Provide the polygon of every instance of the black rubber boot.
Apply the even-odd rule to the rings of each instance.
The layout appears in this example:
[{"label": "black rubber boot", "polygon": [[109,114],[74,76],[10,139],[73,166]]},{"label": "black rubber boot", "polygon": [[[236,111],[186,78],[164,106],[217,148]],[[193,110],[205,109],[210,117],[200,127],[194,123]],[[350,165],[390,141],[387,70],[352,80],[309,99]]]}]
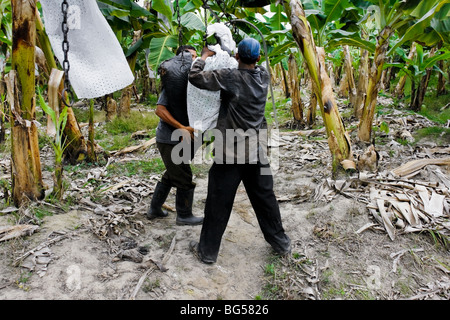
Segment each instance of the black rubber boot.
[{"label": "black rubber boot", "polygon": [[155,190],[152,198],[150,207],[147,213],[147,218],[151,220],[151,219],[167,217],[168,216],[168,212],[167,211],[162,209],[162,206],[166,200],[171,189],[171,186],[165,184],[161,182],[158,182],[155,188]]},{"label": "black rubber boot", "polygon": [[195,255],[198,260],[206,264],[211,264],[215,263],[215,261],[204,259],[201,255],[198,249],[198,242],[192,240],[189,244],[189,247],[192,253]]},{"label": "black rubber boot", "polygon": [[194,188],[188,190],[184,189],[177,188],[176,199],[176,209],[177,213],[176,224],[179,225],[200,225],[203,221],[203,217],[197,217],[192,214],[192,208],[194,193]]}]

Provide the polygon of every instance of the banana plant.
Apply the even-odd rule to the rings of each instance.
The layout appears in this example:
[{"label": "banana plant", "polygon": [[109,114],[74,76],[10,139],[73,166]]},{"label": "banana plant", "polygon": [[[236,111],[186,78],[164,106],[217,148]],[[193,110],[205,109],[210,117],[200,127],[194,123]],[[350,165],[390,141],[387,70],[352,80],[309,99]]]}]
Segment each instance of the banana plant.
[{"label": "banana plant", "polygon": [[[376,44],[373,61],[369,69],[369,76],[367,90],[360,121],[358,129],[358,137],[360,141],[369,142],[371,141],[372,126],[383,67],[388,54],[407,41],[412,41],[419,37],[430,23],[432,19],[442,8],[447,6],[450,0],[435,0],[427,1],[404,0],[349,0],[359,7],[365,9],[365,15],[360,19],[359,23],[364,23],[371,15],[375,18],[377,29]],[[400,38],[389,51],[390,42],[392,35],[397,32]],[[418,15],[422,15],[419,19]]]},{"label": "banana plant", "polygon": [[[173,56],[175,48],[181,44],[189,44],[196,46],[202,43],[203,36],[206,31],[205,18],[205,10],[200,8],[206,4],[210,7],[213,14],[211,14],[210,10],[206,10],[207,23],[222,22],[230,22],[230,19],[246,19],[250,22],[257,24],[259,29],[265,29],[264,25],[255,18],[255,13],[265,13],[264,9],[256,7],[247,9],[247,5],[254,6],[258,6],[263,3],[268,4],[266,0],[247,1],[233,0],[228,1],[186,0],[176,0],[172,3],[167,0],[153,0],[152,7],[158,14],[158,21],[159,29],[143,38],[146,42],[150,38],[150,50],[149,61],[153,70],[156,70],[161,62]],[[254,31],[244,24],[242,27],[244,33]],[[241,32],[237,32],[235,36],[239,37]]]},{"label": "banana plant", "polygon": [[6,110],[5,105],[6,88],[5,84],[3,80],[5,76],[9,71],[10,67],[9,58],[9,53],[11,52],[12,42],[12,18],[11,1],[7,0],[1,0],[0,3],[0,73],[1,77],[0,84],[0,99],[1,97],[0,106],[0,144],[5,138],[5,132]]},{"label": "banana plant", "polygon": [[198,1],[176,0],[174,8],[168,0],[154,0],[151,7],[158,13],[157,18],[157,22],[158,30],[145,35],[142,40],[144,44],[149,43],[150,54],[149,55],[149,63],[153,71],[157,70],[161,62],[174,56],[174,52],[177,47],[182,44],[194,43],[196,39],[200,42],[201,37],[205,31],[205,26],[198,11],[202,5],[202,1]]},{"label": "banana plant", "polygon": [[317,46],[324,47],[326,51],[330,51],[335,48],[345,45],[356,46],[367,50],[373,52],[375,48],[372,42],[365,40],[361,38],[359,26],[354,23],[355,17],[359,16],[359,9],[349,0],[304,0],[302,2],[306,16],[313,30],[314,38]]},{"label": "banana plant", "polygon": [[415,111],[420,111],[427,87],[427,86],[431,70],[442,73],[445,72],[438,67],[437,62],[450,59],[450,50],[443,48],[435,52],[436,47],[425,53],[424,47],[418,43],[415,43],[415,54],[412,58],[406,57],[404,53],[397,49],[398,53],[403,56],[404,63],[398,63],[386,64],[385,67],[394,66],[400,68],[399,75],[405,74],[411,79],[411,89],[410,108]]},{"label": "banana plant", "polygon": [[442,41],[447,44],[450,44],[450,0],[429,0],[427,1],[422,1],[412,10],[408,10],[407,12],[413,20],[413,23],[405,24],[399,26],[397,31],[400,37],[393,45],[388,52],[390,56],[397,48],[406,43],[413,40],[431,47],[435,46]]},{"label": "banana plant", "polygon": [[53,189],[52,194],[57,200],[61,200],[63,195],[63,167],[62,163],[64,155],[64,151],[68,144],[66,143],[67,137],[63,136],[64,129],[66,125],[68,117],[68,109],[66,106],[58,115],[46,102],[38,88],[38,93],[39,101],[40,105],[43,110],[51,119],[55,125],[55,136],[52,145],[54,150],[55,156],[54,188]]},{"label": "banana plant", "polygon": [[[141,37],[148,27],[152,28],[153,24],[146,23],[153,16],[150,12],[133,1],[129,0],[98,0],[97,3],[101,11],[109,23],[116,35],[119,42],[122,46],[130,68],[134,74],[140,67],[138,59],[140,44],[139,42]],[[133,93],[133,83],[122,90],[119,105],[118,103],[117,113],[119,117],[126,117],[130,115],[131,100]]]},{"label": "banana plant", "polygon": [[27,1],[11,0],[12,12],[12,38],[11,69],[7,76],[8,88],[8,104],[15,107],[10,109],[10,123],[15,123],[11,128],[11,144],[12,192],[14,204],[18,207],[28,199],[32,201],[44,199],[45,195],[44,185],[42,175],[38,141],[38,132],[36,124],[35,71],[35,55],[36,35],[35,31],[36,15],[36,8],[35,1]]},{"label": "banana plant", "polygon": [[332,160],[333,174],[338,173],[340,167],[348,168],[347,165],[354,167],[353,157],[351,149],[350,139],[346,131],[338,110],[330,80],[325,67],[325,50],[321,47],[317,47],[313,38],[310,24],[299,0],[284,1],[284,8],[291,22],[293,35],[302,53],[310,75],[312,83],[312,87],[317,99],[322,115],[326,129],[329,147],[332,155]]},{"label": "banana plant", "polygon": [[8,55],[11,50],[12,42],[12,20],[11,1],[7,0],[1,0],[0,3],[0,73],[1,77],[0,86],[0,143],[4,141],[5,137],[6,107],[5,109],[6,94],[6,90],[5,85],[3,80],[6,73],[7,73]]},{"label": "banana plant", "polygon": [[6,52],[11,50],[12,42],[12,19],[11,0],[1,0],[0,3],[0,49],[1,47],[0,54],[6,57]]},{"label": "banana plant", "polygon": [[5,140],[6,130],[5,126],[6,118],[6,112],[5,108],[6,102],[6,95],[0,93],[0,143],[1,143]]}]

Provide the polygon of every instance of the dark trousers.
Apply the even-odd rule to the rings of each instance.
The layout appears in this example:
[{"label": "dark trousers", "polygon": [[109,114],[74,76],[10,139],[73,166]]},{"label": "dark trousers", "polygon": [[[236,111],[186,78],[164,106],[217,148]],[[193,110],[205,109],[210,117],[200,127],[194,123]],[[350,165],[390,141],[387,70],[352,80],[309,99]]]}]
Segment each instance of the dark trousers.
[{"label": "dark trousers", "polygon": [[290,249],[290,240],[283,229],[279,207],[273,189],[273,175],[261,174],[261,168],[269,169],[269,165],[255,164],[213,164],[209,172],[208,189],[208,193],[206,202],[204,219],[198,248],[201,258],[210,262],[216,262],[222,238],[229,220],[238,186],[242,181],[257,218],[260,227],[265,239],[273,248],[277,252],[281,254],[288,252]]},{"label": "dark trousers", "polygon": [[[195,187],[195,183],[193,181],[193,176],[190,164],[188,163],[183,163],[177,164],[173,162],[172,155],[172,150],[177,146],[173,144],[159,143],[157,141],[157,147],[160,153],[165,166],[166,170],[161,179],[161,182],[169,186],[182,189],[189,190]],[[190,161],[194,158],[195,152],[194,148],[194,144],[192,142],[191,147]]]}]

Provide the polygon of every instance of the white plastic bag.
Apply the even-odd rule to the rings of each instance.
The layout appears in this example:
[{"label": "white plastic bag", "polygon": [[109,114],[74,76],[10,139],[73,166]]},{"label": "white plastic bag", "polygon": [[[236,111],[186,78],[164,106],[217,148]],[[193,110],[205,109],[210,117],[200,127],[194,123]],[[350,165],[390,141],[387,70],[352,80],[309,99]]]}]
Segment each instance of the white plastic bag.
[{"label": "white plastic bag", "polygon": [[[114,33],[99,9],[95,0],[69,0],[68,21],[69,31],[68,35],[69,47],[68,59],[70,64],[69,80],[78,98],[96,98],[122,89],[132,83],[134,78],[122,49]],[[44,25],[52,47],[58,60],[62,64],[64,57],[62,48],[63,34],[61,26],[63,19],[61,8],[62,0],[40,0],[42,5]]]},{"label": "white plastic bag", "polygon": [[[191,127],[202,132],[216,127],[221,101],[220,96],[220,91],[210,91],[200,89],[194,86],[189,81],[187,89],[187,102],[189,122]],[[213,46],[209,46],[209,49],[217,53],[214,56],[208,57],[205,62],[204,72],[205,71],[215,70],[225,68],[237,68],[238,64],[237,60],[229,55],[227,52],[222,50],[219,44]],[[231,51],[235,51],[236,45],[232,38],[231,31],[222,23],[216,23],[208,27],[208,35],[215,33],[220,37],[222,41]]]}]

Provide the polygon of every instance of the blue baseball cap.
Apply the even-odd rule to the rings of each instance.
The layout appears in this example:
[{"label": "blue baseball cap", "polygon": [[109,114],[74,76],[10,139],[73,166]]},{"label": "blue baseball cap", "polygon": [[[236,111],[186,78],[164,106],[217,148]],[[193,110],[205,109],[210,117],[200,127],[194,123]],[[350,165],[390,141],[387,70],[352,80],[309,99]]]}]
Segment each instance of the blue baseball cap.
[{"label": "blue baseball cap", "polygon": [[257,59],[260,55],[260,45],[258,41],[252,38],[245,38],[239,43],[238,48],[238,53],[240,58],[244,60],[244,62],[253,62],[257,60]]}]

